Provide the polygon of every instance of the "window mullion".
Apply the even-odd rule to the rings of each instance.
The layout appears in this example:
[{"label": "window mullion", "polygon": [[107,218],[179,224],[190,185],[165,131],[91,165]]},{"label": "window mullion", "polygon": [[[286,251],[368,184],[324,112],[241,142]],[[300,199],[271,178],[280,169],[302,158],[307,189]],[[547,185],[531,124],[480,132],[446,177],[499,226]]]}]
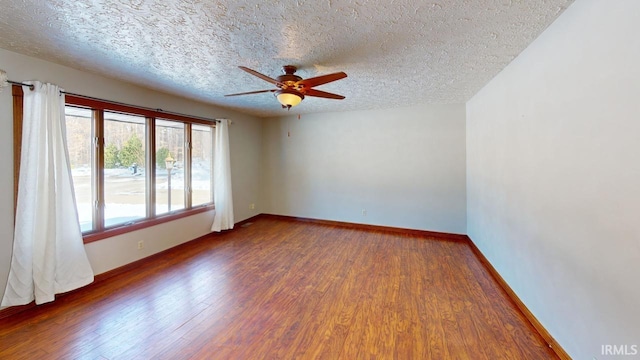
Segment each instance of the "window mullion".
[{"label": "window mullion", "polygon": [[189,210],[192,206],[192,126],[190,123],[186,123],[184,128],[185,136],[184,134],[185,142],[184,171],[184,179],[185,185],[184,189],[185,195],[185,208]]},{"label": "window mullion", "polygon": [[147,217],[150,218],[155,217],[156,213],[156,183],[155,172],[156,156],[155,152],[156,144],[155,118],[151,117],[146,117],[146,147],[146,183],[147,181],[146,195]]},{"label": "window mullion", "polygon": [[214,183],[213,182],[214,171],[213,164],[213,160],[215,155],[214,151],[215,147],[216,135],[216,130],[215,126],[212,126],[211,133],[211,134],[208,139],[211,139],[211,153],[212,155],[210,160],[209,161],[209,165],[211,169],[211,183],[209,188],[211,192],[211,201],[215,204],[216,200],[215,198],[215,194],[213,190]]},{"label": "window mullion", "polygon": [[93,135],[92,157],[91,166],[93,174],[92,178],[93,180],[92,188],[93,212],[92,217],[95,231],[100,231],[104,230],[104,211],[105,207],[104,188],[104,115],[103,111],[93,109],[92,131]]}]

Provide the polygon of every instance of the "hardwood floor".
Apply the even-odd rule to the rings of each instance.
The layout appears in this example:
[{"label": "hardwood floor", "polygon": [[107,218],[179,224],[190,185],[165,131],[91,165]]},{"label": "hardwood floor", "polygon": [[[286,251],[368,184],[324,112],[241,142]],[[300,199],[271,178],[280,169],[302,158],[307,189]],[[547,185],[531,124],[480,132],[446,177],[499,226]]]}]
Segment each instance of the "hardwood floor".
[{"label": "hardwood floor", "polygon": [[467,243],[380,231],[365,231],[353,228],[266,218],[259,218],[249,226],[224,234],[211,236],[185,244],[106,280],[60,297],[57,301],[0,320],[0,359],[396,359],[557,359],[553,353],[472,253]]}]

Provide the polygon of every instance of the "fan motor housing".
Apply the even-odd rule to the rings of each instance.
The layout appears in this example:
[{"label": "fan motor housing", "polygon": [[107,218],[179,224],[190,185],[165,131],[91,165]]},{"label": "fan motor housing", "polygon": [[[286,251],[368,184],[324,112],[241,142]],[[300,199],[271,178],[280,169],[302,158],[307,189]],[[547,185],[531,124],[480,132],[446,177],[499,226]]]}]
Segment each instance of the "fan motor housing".
[{"label": "fan motor housing", "polygon": [[286,65],[282,67],[283,74],[285,75],[281,75],[276,78],[278,82],[284,84],[287,88],[294,87],[295,83],[303,79],[299,76],[295,75],[296,70],[297,72],[297,67],[292,65]]},{"label": "fan motor housing", "polygon": [[281,75],[276,78],[279,82],[289,85],[289,83],[294,83],[303,79],[299,76],[295,75]]}]

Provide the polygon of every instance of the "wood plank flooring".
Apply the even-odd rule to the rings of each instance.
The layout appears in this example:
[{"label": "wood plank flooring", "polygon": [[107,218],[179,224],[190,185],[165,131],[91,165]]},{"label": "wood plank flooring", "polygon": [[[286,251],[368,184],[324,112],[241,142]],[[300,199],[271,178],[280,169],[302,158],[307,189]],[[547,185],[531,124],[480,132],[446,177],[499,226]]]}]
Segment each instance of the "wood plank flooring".
[{"label": "wood plank flooring", "polygon": [[368,231],[347,227],[260,217],[249,226],[190,242],[118,275],[58,298],[56,302],[40,306],[0,320],[0,359],[492,359],[557,359],[553,353],[472,253],[467,243],[380,231]]}]

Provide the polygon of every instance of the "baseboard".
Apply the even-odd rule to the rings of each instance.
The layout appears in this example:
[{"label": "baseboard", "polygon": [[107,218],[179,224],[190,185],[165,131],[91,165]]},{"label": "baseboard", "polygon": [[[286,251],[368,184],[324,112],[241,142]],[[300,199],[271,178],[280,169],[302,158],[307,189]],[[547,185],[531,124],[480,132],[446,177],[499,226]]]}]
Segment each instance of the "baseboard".
[{"label": "baseboard", "polygon": [[561,360],[571,360],[571,358],[560,345],[538,320],[522,301],[499,273],[469,237],[468,237],[468,242],[473,252],[483,265],[502,288],[513,302],[542,337]]},{"label": "baseboard", "polygon": [[298,221],[307,222],[324,225],[344,227],[361,230],[374,231],[381,231],[408,235],[420,237],[426,237],[452,241],[467,242],[469,238],[465,235],[424,230],[410,229],[377,225],[347,222],[300,217],[270,214],[264,213],[257,216],[261,218],[268,218],[289,221]]},{"label": "baseboard", "polygon": [[[90,284],[84,287],[65,293],[56,295],[57,299],[71,293],[88,289],[93,286],[110,278],[121,274],[141,266],[159,257],[165,256],[169,253],[177,251],[193,242],[202,240],[218,233],[208,233],[204,235],[177,245],[146,257],[94,276],[94,281]],[[9,307],[0,310],[0,319],[6,318],[33,308],[37,306],[34,301],[29,304]],[[234,224],[234,229],[240,228],[244,224],[251,222],[260,217],[260,215],[257,215]],[[224,234],[225,232],[219,233]]]}]

